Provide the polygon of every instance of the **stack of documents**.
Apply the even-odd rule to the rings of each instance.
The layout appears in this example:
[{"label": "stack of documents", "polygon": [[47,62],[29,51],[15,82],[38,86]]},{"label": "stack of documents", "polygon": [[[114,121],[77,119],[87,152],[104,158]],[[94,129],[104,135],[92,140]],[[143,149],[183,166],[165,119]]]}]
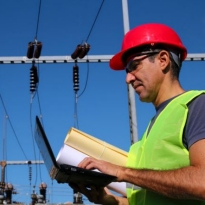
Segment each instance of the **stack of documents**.
[{"label": "stack of documents", "polygon": [[[71,128],[68,133],[64,141],[64,145],[63,146],[59,152],[56,159],[59,164],[65,164],[67,163],[76,166],[86,157],[92,157],[98,159],[104,160],[114,164],[122,166],[126,166],[126,165],[128,154],[127,152],[96,138],[81,131],[77,129],[73,128]],[[124,196],[126,195],[126,183],[122,182],[114,182],[110,184],[109,183],[108,188],[121,194]]]}]

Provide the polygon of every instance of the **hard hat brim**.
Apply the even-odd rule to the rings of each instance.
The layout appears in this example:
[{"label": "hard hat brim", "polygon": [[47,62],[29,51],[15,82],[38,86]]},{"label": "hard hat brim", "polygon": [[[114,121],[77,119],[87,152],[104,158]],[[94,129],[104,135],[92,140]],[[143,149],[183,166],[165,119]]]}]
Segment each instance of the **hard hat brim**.
[{"label": "hard hat brim", "polygon": [[111,69],[116,70],[124,70],[125,68],[125,66],[122,60],[122,58],[123,54],[129,50],[129,49],[125,50],[124,50],[120,52],[119,52],[113,56],[110,60],[109,65]]}]

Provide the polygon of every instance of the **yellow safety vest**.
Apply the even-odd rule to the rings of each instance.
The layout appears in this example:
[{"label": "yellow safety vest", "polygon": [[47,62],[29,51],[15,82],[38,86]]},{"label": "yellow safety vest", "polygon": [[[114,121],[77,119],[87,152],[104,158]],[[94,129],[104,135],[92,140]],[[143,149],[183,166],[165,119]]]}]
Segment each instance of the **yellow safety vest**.
[{"label": "yellow safety vest", "polygon": [[[129,152],[127,166],[128,167],[139,169],[166,170],[176,169],[190,165],[189,156],[188,150],[184,147],[182,139],[184,127],[187,119],[188,109],[187,104],[195,98],[205,92],[205,91],[189,91],[180,95],[172,100],[168,104],[159,115],[156,119],[148,134],[148,127],[140,141],[132,145]],[[179,200],[170,198],[148,190],[135,186],[136,185],[127,184],[127,197],[130,205],[200,205],[205,204],[205,202],[194,200]]]}]

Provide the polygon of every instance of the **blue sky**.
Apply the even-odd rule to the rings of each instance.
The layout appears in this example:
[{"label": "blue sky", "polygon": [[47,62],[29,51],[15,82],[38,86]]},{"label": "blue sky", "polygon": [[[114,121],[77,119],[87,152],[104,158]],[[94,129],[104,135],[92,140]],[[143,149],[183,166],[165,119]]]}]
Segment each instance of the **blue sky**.
[{"label": "blue sky", "polygon": [[[31,105],[31,94],[29,90],[31,64],[0,64],[0,93],[16,135],[15,135],[8,120],[5,120],[5,113],[4,106],[0,103],[1,134],[0,141],[0,161],[5,156],[7,161],[26,161],[25,157],[17,141],[16,136],[29,160],[34,160],[34,151],[32,137],[35,115],[42,114],[44,126],[54,152],[57,155],[70,128],[74,126],[74,96],[72,76],[73,63],[61,64],[36,64],[38,67],[40,80],[38,90],[41,111],[40,111],[37,95],[33,100]],[[127,151],[129,150],[130,140],[127,88],[125,81],[125,72],[121,71],[116,72],[110,69],[108,63],[79,63],[80,86],[79,95],[83,90],[86,83],[86,77],[88,73],[88,82],[84,93],[78,100],[78,115],[79,129],[85,132]],[[43,43],[41,56],[64,56],[71,55],[77,45],[86,40],[102,1],[98,0],[61,0],[57,1],[51,0],[42,0],[37,39]],[[130,29],[142,23],[155,22],[167,24],[177,31],[190,54],[196,53],[200,54],[205,53],[205,17],[204,12],[205,4],[204,0],[190,1],[165,0],[146,1],[128,0],[129,17]],[[35,37],[39,4],[39,0],[0,0],[0,46],[0,57],[17,56],[21,57],[26,56],[28,42],[33,41]],[[123,36],[122,5],[120,0],[105,1],[88,41],[91,47],[88,55],[112,55],[120,50]],[[50,179],[44,166],[37,167],[33,166],[31,186],[29,180],[28,165],[8,165],[6,169],[6,182],[12,183],[19,194],[13,196],[13,200],[30,203],[30,194],[36,184],[35,192],[39,192],[38,186],[42,180],[48,184],[47,198],[53,203],[72,201],[72,190],[66,185],[58,184]],[[184,89],[205,89],[205,61],[185,61],[180,76],[181,83]],[[141,103],[136,95],[136,101],[138,132],[139,136],[142,135],[150,119],[156,112],[151,104]],[[7,143],[3,153],[4,139]]]}]

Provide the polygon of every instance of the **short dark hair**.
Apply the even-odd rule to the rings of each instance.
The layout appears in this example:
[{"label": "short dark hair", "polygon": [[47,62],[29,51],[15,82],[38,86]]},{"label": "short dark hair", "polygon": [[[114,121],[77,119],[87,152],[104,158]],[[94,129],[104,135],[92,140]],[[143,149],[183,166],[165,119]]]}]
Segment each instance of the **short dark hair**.
[{"label": "short dark hair", "polygon": [[179,67],[174,60],[171,53],[169,51],[169,54],[171,62],[171,66],[173,77],[176,77],[178,80],[181,69],[182,63],[181,61]]},{"label": "short dark hair", "polygon": [[[180,72],[181,68],[181,66],[179,67],[175,62],[173,58],[171,53],[168,51],[170,60],[171,62],[171,66],[173,77],[176,77],[178,80]],[[157,54],[153,55],[148,57],[148,58],[150,62],[154,62],[155,58],[157,55]],[[182,64],[183,63],[179,64],[182,65]]]}]

